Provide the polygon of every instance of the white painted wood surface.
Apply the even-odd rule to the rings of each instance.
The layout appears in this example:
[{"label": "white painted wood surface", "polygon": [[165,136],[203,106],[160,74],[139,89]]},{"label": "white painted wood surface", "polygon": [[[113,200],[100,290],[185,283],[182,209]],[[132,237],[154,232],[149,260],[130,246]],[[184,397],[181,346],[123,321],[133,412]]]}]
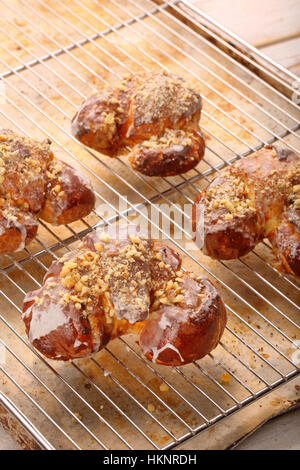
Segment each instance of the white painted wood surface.
[{"label": "white painted wood surface", "polygon": [[257,47],[261,47],[279,40],[283,40],[300,35],[300,23],[299,19],[300,9],[300,4],[299,0],[191,0],[189,1],[222,24],[226,26],[249,42]]},{"label": "white painted wood surface", "polygon": [[[267,55],[282,65],[287,68],[296,75],[300,77],[300,35],[299,37],[288,40],[278,43],[270,45],[260,49],[262,51]],[[299,22],[300,24],[300,17]]]},{"label": "white painted wood surface", "polygon": [[300,409],[298,409],[275,419],[267,423],[253,434],[247,438],[236,447],[237,450],[300,450]]},{"label": "white painted wood surface", "polygon": [[289,69],[295,74],[300,76],[300,0],[191,0],[189,1],[201,9],[207,14],[253,45],[257,47],[273,59]]}]

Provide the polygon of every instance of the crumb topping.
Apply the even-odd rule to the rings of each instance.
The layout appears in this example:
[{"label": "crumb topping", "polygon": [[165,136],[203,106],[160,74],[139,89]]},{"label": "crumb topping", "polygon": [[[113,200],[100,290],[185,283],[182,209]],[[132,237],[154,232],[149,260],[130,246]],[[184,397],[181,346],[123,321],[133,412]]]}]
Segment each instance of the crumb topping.
[{"label": "crumb topping", "polygon": [[[88,187],[84,179],[80,179],[76,171],[63,162],[55,159],[50,147],[51,141],[47,139],[41,142],[17,134],[10,130],[0,130],[0,216],[1,226],[6,230],[13,229],[15,233],[21,232],[21,237],[13,237],[17,242],[13,246],[13,251],[18,251],[24,248],[24,243],[28,243],[35,235],[38,224],[37,217],[41,217],[48,222],[55,224],[64,221],[64,213],[67,213],[67,218],[72,218],[73,214],[66,210],[75,207],[82,193],[82,187],[78,187],[78,195],[76,191],[78,178],[82,185]],[[19,238],[21,243],[15,248]],[[75,210],[74,216],[80,212]],[[85,191],[82,196],[85,197]]]},{"label": "crumb topping", "polygon": [[[59,304],[68,306],[71,302],[80,313],[88,318],[100,301],[104,312],[106,324],[112,323],[115,319],[120,320],[124,319],[133,324],[144,320],[148,317],[150,309],[154,311],[165,305],[182,305],[187,298],[183,287],[183,272],[178,270],[179,262],[177,257],[173,259],[170,253],[165,254],[164,249],[155,248],[152,241],[138,233],[131,233],[125,238],[114,239],[108,232],[101,232],[99,230],[87,236],[83,241],[80,248],[63,256],[56,264],[60,267],[58,277],[50,277],[36,300],[38,305],[42,305],[46,296],[59,295]],[[190,273],[191,278],[196,277]],[[58,288],[61,283],[62,288]]]},{"label": "crumb topping", "polygon": [[[290,163],[283,159],[279,159],[277,150],[273,148],[266,153],[265,149],[246,158],[238,161],[235,165],[224,170],[210,185],[207,190],[205,195],[206,207],[206,214],[209,216],[218,209],[225,209],[224,220],[230,221],[235,217],[245,217],[248,213],[260,211],[263,224],[266,217],[273,217],[274,205],[279,218],[283,210],[292,204],[296,207],[299,205],[300,179],[299,164],[296,158]],[[218,222],[222,223],[221,217]]]},{"label": "crumb topping", "polygon": [[202,104],[200,94],[186,86],[185,82],[182,78],[162,72],[141,75],[141,83],[137,88],[133,97],[134,118],[136,125],[145,124],[165,119],[166,117],[171,116],[171,122],[175,125],[183,116],[192,115],[201,109]]},{"label": "crumb topping", "polygon": [[[106,86],[96,94],[87,99],[82,105],[72,121],[72,134],[87,145],[111,156],[128,153],[129,148],[143,141],[143,146],[154,149],[162,146],[167,149],[168,145],[180,145],[186,147],[192,144],[191,135],[188,131],[188,127],[199,129],[199,122],[202,103],[200,93],[188,87],[184,79],[164,72],[151,72],[125,76],[118,85],[113,88]],[[175,132],[171,129],[183,129],[187,132]]]},{"label": "crumb topping", "polygon": [[28,138],[18,136],[11,131],[3,130],[0,134],[0,193],[2,204],[7,206],[9,211],[9,206],[14,206],[26,212],[30,210],[36,212],[41,208],[43,201],[45,182],[45,177],[44,173],[48,170],[48,166],[53,157],[50,148],[50,141],[38,142]]},{"label": "crumb topping", "polygon": [[290,207],[290,209],[295,210],[300,213],[300,168],[297,168],[293,175],[291,179],[292,184],[291,191],[288,198],[288,202]]},{"label": "crumb topping", "polygon": [[255,211],[253,200],[250,198],[247,186],[240,175],[234,174],[231,169],[228,169],[222,173],[222,177],[216,180],[216,184],[212,184],[206,191],[206,203],[207,201],[206,209],[208,215],[218,209],[226,209],[225,220],[232,220],[235,216],[242,217],[250,211]]},{"label": "crumb topping", "polygon": [[141,146],[149,149],[168,148],[174,146],[179,146],[186,147],[191,146],[192,142],[192,138],[193,134],[192,133],[180,130],[176,130],[167,128],[162,136],[156,136],[158,135],[152,136],[149,140],[142,142]]},{"label": "crumb topping", "polygon": [[[62,189],[62,180],[60,176],[62,169],[61,163],[54,159],[53,155],[50,149],[51,142],[47,138],[44,142],[39,142],[29,138],[20,136],[9,130],[1,130],[0,135],[0,206],[6,209],[1,211],[3,215],[8,221],[15,222],[20,219],[15,213],[16,208],[22,214],[31,213],[36,214],[42,209],[45,199],[45,192],[49,189],[57,199],[63,198],[66,195]],[[58,181],[52,188],[52,180]]]}]

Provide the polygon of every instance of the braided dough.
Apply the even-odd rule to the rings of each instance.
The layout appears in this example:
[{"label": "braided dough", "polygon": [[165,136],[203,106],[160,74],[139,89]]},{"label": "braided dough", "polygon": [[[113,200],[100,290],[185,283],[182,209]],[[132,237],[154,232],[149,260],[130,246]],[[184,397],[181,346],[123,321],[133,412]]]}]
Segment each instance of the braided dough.
[{"label": "braided dough", "polygon": [[193,212],[194,229],[197,243],[204,253],[216,259],[233,259],[244,255],[251,251],[263,238],[269,238],[278,260],[277,268],[288,273],[300,276],[300,158],[293,151],[267,146],[258,152],[239,161],[222,171],[196,199]]},{"label": "braided dough", "polygon": [[112,228],[104,232],[94,231],[85,237],[79,247],[52,264],[41,288],[26,295],[23,310],[23,318],[30,341],[40,352],[51,359],[66,360],[88,356],[100,350],[111,340],[127,333],[137,333],[140,347],[147,358],[157,363],[167,365],[182,365],[201,358],[217,346],[225,327],[226,313],[224,305],[217,291],[211,282],[192,273],[182,271],[180,256],[166,245],[153,241],[139,231],[137,226],[118,227],[115,234]]},{"label": "braided dough", "polygon": [[203,156],[205,147],[204,138],[199,127],[202,102],[200,94],[188,87],[182,78],[162,72],[153,72],[134,75],[124,78],[118,87],[105,87],[96,94],[85,100],[72,121],[72,134],[84,144],[100,152],[112,157],[122,153],[127,153],[132,168],[148,176],[171,176],[186,172],[196,166]]},{"label": "braided dough", "polygon": [[9,253],[21,250],[35,237],[38,227],[38,217],[52,224],[56,225],[69,223],[87,215],[94,208],[95,196],[89,185],[77,171],[65,163],[54,158],[50,148],[51,141],[38,142],[28,138],[19,136],[10,130],[1,130],[0,135],[0,253]]}]

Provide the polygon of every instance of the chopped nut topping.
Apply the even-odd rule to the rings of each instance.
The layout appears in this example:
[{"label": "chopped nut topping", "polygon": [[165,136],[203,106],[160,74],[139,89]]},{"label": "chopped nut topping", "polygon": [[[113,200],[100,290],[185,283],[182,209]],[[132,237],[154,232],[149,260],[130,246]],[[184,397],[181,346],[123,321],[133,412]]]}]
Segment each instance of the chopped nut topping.
[{"label": "chopped nut topping", "polygon": [[169,148],[173,146],[178,146],[187,147],[191,146],[193,134],[182,130],[174,129],[165,129],[163,136],[151,136],[149,140],[144,141],[140,146],[150,149],[165,148]]},{"label": "chopped nut topping", "polygon": [[153,404],[149,403],[147,409],[148,407],[148,411],[151,413],[153,413],[155,410],[155,406]]},{"label": "chopped nut topping", "polygon": [[102,252],[104,249],[104,245],[101,243],[95,243],[94,245],[97,252]]},{"label": "chopped nut topping", "polygon": [[[60,304],[65,305],[73,302],[76,309],[87,317],[99,300],[99,296],[103,295],[103,307],[107,324],[112,325],[112,321],[125,319],[132,323],[144,320],[148,316],[152,298],[157,299],[150,308],[155,309],[162,305],[178,304],[185,300],[182,290],[182,272],[173,270],[171,265],[159,260],[164,259],[163,251],[152,251],[152,242],[135,234],[131,234],[126,238],[120,238],[117,245],[108,232],[94,233],[89,236],[94,236],[94,251],[90,250],[84,240],[79,251],[72,252],[63,256],[58,262],[61,267],[60,274],[60,279],[63,289],[59,290]],[[103,243],[104,239],[106,244],[105,249]],[[52,284],[48,282],[48,288]]]},{"label": "chopped nut topping", "polygon": [[174,300],[174,303],[179,303],[183,301],[184,300],[184,296],[182,295],[177,295]]},{"label": "chopped nut topping", "polygon": [[296,184],[298,185],[293,186],[293,192],[295,193],[299,193],[300,191],[300,184]]},{"label": "chopped nut topping", "polygon": [[100,235],[100,240],[104,242],[110,242],[110,238],[109,234],[108,234],[104,232],[103,231]]},{"label": "chopped nut topping", "polygon": [[159,388],[161,392],[164,392],[169,390],[169,386],[167,384],[163,383],[162,383]]}]

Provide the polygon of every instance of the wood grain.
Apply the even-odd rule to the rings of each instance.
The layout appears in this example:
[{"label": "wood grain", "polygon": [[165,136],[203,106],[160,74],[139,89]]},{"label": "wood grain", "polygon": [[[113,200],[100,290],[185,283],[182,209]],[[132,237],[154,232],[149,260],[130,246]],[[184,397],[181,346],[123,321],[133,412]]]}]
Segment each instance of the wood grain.
[{"label": "wood grain", "polygon": [[261,48],[260,50],[273,59],[288,69],[296,75],[300,77],[300,37],[291,39]]},{"label": "wood grain", "polygon": [[280,40],[286,39],[300,35],[300,4],[298,0],[204,0],[191,0],[191,2],[213,18],[256,47],[261,47]]},{"label": "wood grain", "polygon": [[297,0],[257,0],[253,1],[249,0],[191,0],[192,3],[221,24],[251,44],[255,46],[272,59],[285,67],[297,76],[300,76],[300,2]]}]

